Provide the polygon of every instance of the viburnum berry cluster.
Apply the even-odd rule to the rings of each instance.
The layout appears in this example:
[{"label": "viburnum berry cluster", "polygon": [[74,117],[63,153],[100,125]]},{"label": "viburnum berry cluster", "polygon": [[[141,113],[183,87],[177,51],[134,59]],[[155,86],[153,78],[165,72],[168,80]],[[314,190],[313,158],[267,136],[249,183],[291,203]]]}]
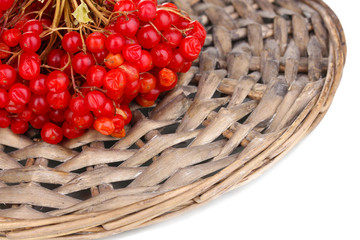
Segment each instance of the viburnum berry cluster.
[{"label": "viburnum berry cluster", "polygon": [[[1,29],[0,55],[2,62],[0,66],[0,128],[10,127],[15,134],[24,134],[30,128],[41,129],[41,139],[52,144],[58,144],[64,137],[71,139],[81,136],[88,129],[94,129],[102,134],[120,138],[126,135],[124,126],[130,123],[132,116],[129,105],[134,100],[143,107],[148,107],[153,105],[161,93],[173,89],[177,83],[177,73],[188,71],[194,60],[198,58],[206,37],[206,31],[198,21],[192,21],[187,14],[181,11],[172,3],[157,4],[157,0],[139,0],[101,1],[94,2],[70,0],[24,1],[0,0],[0,9],[3,16],[0,21],[5,27]],[[92,10],[76,16],[78,10]],[[89,18],[85,23],[83,18]]]}]

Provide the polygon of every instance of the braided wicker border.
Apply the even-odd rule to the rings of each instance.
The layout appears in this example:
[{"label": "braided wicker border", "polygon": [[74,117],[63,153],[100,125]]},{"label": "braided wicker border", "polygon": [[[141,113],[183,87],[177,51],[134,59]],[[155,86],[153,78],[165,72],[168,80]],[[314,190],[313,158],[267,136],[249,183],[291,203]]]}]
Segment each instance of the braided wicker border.
[{"label": "braided wicker border", "polygon": [[[163,221],[206,203],[228,191],[244,185],[260,175],[284,156],[296,144],[317,126],[329,108],[341,79],[346,53],[345,37],[340,23],[333,11],[320,0],[275,0],[233,0],[229,1],[213,0],[173,0],[182,8],[194,15],[200,13],[199,20],[208,26],[210,33],[198,65],[193,67],[190,72],[180,76],[179,87],[167,95],[154,109],[137,111],[135,115],[135,123],[127,137],[117,142],[90,132],[81,140],[64,142],[62,146],[51,146],[41,142],[35,142],[28,137],[12,135],[8,129],[0,129],[0,201],[4,206],[0,213],[0,239],[96,239]],[[109,141],[112,148],[106,148]],[[292,20],[289,28],[290,15]]]}]

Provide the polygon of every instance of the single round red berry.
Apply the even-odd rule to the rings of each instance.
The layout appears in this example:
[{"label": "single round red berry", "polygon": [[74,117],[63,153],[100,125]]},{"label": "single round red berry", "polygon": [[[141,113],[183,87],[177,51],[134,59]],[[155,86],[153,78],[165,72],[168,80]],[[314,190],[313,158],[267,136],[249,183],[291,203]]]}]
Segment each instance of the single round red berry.
[{"label": "single round red berry", "polygon": [[187,36],[192,36],[197,37],[200,42],[200,43],[202,46],[204,45],[207,33],[204,27],[200,22],[196,21],[191,21],[187,27],[189,29],[186,33]]},{"label": "single round red berry", "polygon": [[174,28],[170,28],[162,33],[165,39],[162,39],[162,42],[169,44],[170,47],[175,48],[179,46],[183,38],[182,34],[179,30]]},{"label": "single round red berry", "polygon": [[201,51],[202,46],[198,38],[193,36],[187,36],[189,37],[184,38],[181,43],[179,49],[180,47],[180,52],[184,58],[188,61],[192,61],[198,58],[199,55]]},{"label": "single round red berry", "polygon": [[3,110],[0,109],[0,128],[6,128],[10,126],[11,120],[9,117],[9,113],[7,111]]},{"label": "single round red berry", "polygon": [[2,35],[2,39],[4,43],[10,47],[14,47],[18,45],[21,35],[21,31],[19,29],[15,28],[11,29],[9,29],[4,31]]},{"label": "single round red berry", "polygon": [[93,53],[98,53],[102,52],[105,48],[105,46],[106,38],[104,34],[99,32],[94,32],[87,36],[86,41],[86,46],[89,51]]},{"label": "single round red berry", "polygon": [[0,10],[7,10],[13,5],[14,1],[15,0],[0,0]]},{"label": "single round red berry", "polygon": [[105,66],[110,69],[114,69],[118,67],[122,64],[123,64],[124,60],[123,56],[119,53],[117,54],[109,53],[105,59],[104,62]]},{"label": "single round red berry", "polygon": [[180,72],[183,67],[184,67],[185,61],[184,57],[181,54],[179,49],[174,49],[173,53],[173,57],[169,64],[168,64],[167,68],[168,68],[176,72]]},{"label": "single round red berry", "polygon": [[123,15],[118,18],[116,24],[115,29],[116,31],[124,36],[129,36],[127,37],[135,36],[138,30],[140,25],[139,20],[134,14],[130,14],[126,15]]},{"label": "single round red berry", "polygon": [[140,59],[136,64],[136,65],[140,72],[145,72],[150,71],[153,67],[153,60],[151,55],[148,51],[144,50],[142,50],[141,58]]},{"label": "single round red berry", "polygon": [[136,7],[134,3],[130,0],[121,0],[116,3],[114,7],[113,12],[125,12],[132,11],[136,10]]},{"label": "single round red berry", "polygon": [[110,52],[106,49],[104,49],[104,50],[98,53],[93,53],[93,55],[97,64],[101,65],[104,61],[106,57],[109,53]]},{"label": "single round red berry", "polygon": [[16,80],[16,73],[15,69],[11,66],[6,64],[2,64],[1,66],[0,64],[0,86],[2,86],[6,88],[11,86]]},{"label": "single round red berry", "polygon": [[36,129],[42,129],[44,125],[50,121],[50,119],[48,115],[49,114],[43,114],[41,115],[35,115],[30,121],[31,126]]},{"label": "single round red berry", "polygon": [[115,130],[115,126],[111,119],[108,117],[98,117],[100,118],[96,119],[93,126],[95,130],[96,130],[102,134],[105,135],[111,135]]},{"label": "single round red berry", "polygon": [[10,88],[9,93],[9,99],[15,103],[16,104],[25,105],[30,101],[31,97],[31,92],[30,88],[20,83],[16,83]]},{"label": "single round red berry", "polygon": [[[169,15],[170,13],[171,20],[171,24],[177,26],[180,20],[180,16],[177,14],[171,11],[168,11]],[[172,9],[174,11],[178,11],[180,13],[176,5],[172,3],[163,3],[161,6],[163,7]]]},{"label": "single round red berry", "polygon": [[29,86],[32,92],[33,93],[39,95],[43,95],[47,94],[48,90],[47,85],[46,87],[46,82],[47,76],[42,74],[38,74],[40,75],[35,79],[31,80]]},{"label": "single round red berry", "polygon": [[136,64],[127,63],[129,62],[125,62],[117,69],[121,70],[124,74],[127,80],[127,82],[131,82],[135,81],[139,79],[139,71],[135,65]]},{"label": "single round red berry", "polygon": [[30,108],[26,107],[18,116],[18,118],[22,120],[22,121],[29,122],[34,116],[34,114]]},{"label": "single round red berry", "polygon": [[[106,49],[110,52],[114,54],[120,53],[124,47],[126,41],[122,34],[116,33],[114,34],[112,34],[107,38],[106,43]],[[122,2],[124,1],[119,1]]]},{"label": "single round red berry", "polygon": [[3,108],[5,108],[8,104],[10,100],[9,99],[8,93],[5,89],[1,88],[0,89],[0,109]]},{"label": "single round red berry", "polygon": [[57,93],[53,92],[48,92],[47,95],[47,100],[51,108],[55,109],[56,110],[61,110],[67,108],[69,105],[69,101],[70,103],[71,96],[68,90],[65,90],[67,91]]},{"label": "single round red berry", "polygon": [[49,117],[52,122],[59,123],[63,123],[65,121],[64,110],[59,110],[51,109],[49,113],[48,114]]},{"label": "single round red berry", "polygon": [[107,72],[105,68],[101,66],[97,65],[90,67],[86,75],[86,80],[89,85],[90,86],[94,86],[99,88],[102,86],[103,82],[103,80]]},{"label": "single round red berry", "polygon": [[77,115],[82,116],[88,113],[89,113],[90,109],[89,111],[87,104],[86,103],[85,97],[79,95],[77,96],[72,96],[69,106],[69,107],[73,113],[74,111]]},{"label": "single round red berry", "polygon": [[41,40],[38,34],[33,32],[24,32],[20,38],[19,42],[22,49],[26,52],[35,52],[40,49],[41,44]]},{"label": "single round red berry", "polygon": [[90,53],[85,53],[81,52],[77,54],[76,54],[72,60],[72,66],[75,72],[79,74],[85,75],[89,69],[91,67],[95,65],[95,61],[93,57]]},{"label": "single round red berry", "polygon": [[50,111],[50,107],[45,95],[32,95],[30,102],[28,104],[29,108],[35,113],[39,115],[41,115],[45,114]]},{"label": "single round red berry", "polygon": [[170,48],[168,44],[160,44],[156,46],[150,51],[153,61],[154,65],[161,68],[165,67],[169,64],[172,59],[173,55],[172,49]]},{"label": "single round red berry", "polygon": [[62,40],[62,46],[65,51],[69,53],[75,53],[79,51],[81,49],[82,45],[81,35],[78,32],[72,31],[65,34]]},{"label": "single round red berry", "polygon": [[109,99],[107,99],[103,107],[98,111],[94,112],[94,115],[97,117],[113,117],[115,114],[115,107],[113,101],[112,101]]},{"label": "single round red berry", "polygon": [[79,137],[83,135],[85,131],[77,128],[71,124],[70,123],[70,122],[65,121],[62,126],[63,132],[63,134],[66,138],[70,139],[74,139]]},{"label": "single round red berry", "polygon": [[93,124],[94,120],[94,117],[90,112],[86,114],[81,116],[76,114],[74,114],[72,119],[71,120],[72,125],[73,125],[77,128],[83,130],[90,128]]},{"label": "single round red berry", "polygon": [[140,20],[145,22],[150,21],[154,19],[156,15],[156,7],[155,3],[151,0],[141,0],[138,4],[137,6],[138,10],[137,14]]},{"label": "single round red berry", "polygon": [[26,52],[21,55],[19,64],[18,69],[19,74],[23,79],[28,80],[36,79],[39,76],[40,72],[40,63],[41,65],[40,57],[36,53],[30,52]]},{"label": "single round red berry", "polygon": [[123,50],[122,53],[125,60],[131,63],[135,63],[141,59],[142,49],[140,45],[138,44],[128,44],[130,45],[126,45]]},{"label": "single round red berry", "polygon": [[137,38],[139,43],[143,48],[147,49],[151,49],[157,45],[158,45],[161,40],[161,37],[159,33],[150,25],[146,25],[140,29],[137,34]]},{"label": "single round red berry", "polygon": [[167,10],[160,9],[156,11],[156,15],[154,20],[153,23],[157,29],[161,31],[166,30],[170,28],[172,23],[171,21],[171,17]]},{"label": "single round red berry", "polygon": [[43,27],[42,23],[38,20],[33,19],[25,23],[22,30],[23,30],[24,33],[28,32],[32,32],[38,34],[36,35],[40,35],[43,31]]},{"label": "single round red berry", "polygon": [[122,92],[126,85],[126,77],[121,70],[117,69],[112,69],[114,70],[110,70],[105,76],[103,80],[103,85],[105,89],[110,91],[122,93]]},{"label": "single round red berry", "polygon": [[177,74],[171,70],[167,68],[163,68],[159,73],[158,77],[160,85],[163,87],[169,87],[174,85],[174,83],[176,83],[178,79]]},{"label": "single round red berry", "polygon": [[96,111],[101,108],[105,104],[106,98],[106,96],[101,92],[96,90],[94,91],[90,91],[86,96],[86,102],[88,107],[90,111]]},{"label": "single round red berry", "polygon": [[55,68],[60,68],[61,66],[61,58],[67,53],[64,50],[60,49],[54,49],[48,54],[47,59],[47,65],[48,65]]},{"label": "single round red berry", "polygon": [[147,93],[149,92],[156,87],[156,79],[152,74],[145,72],[140,74],[140,80],[139,78],[140,84],[139,92],[142,93]]},{"label": "single round red berry", "polygon": [[13,133],[18,134],[23,134],[28,131],[29,126],[28,122],[26,122],[18,118],[14,118],[16,119],[12,119],[11,124],[11,129]]},{"label": "single round red berry", "polygon": [[57,70],[52,72],[47,76],[46,83],[47,89],[51,92],[58,93],[63,92],[68,88],[69,84],[69,79],[67,75],[63,72]]},{"label": "single round red berry", "polygon": [[63,133],[62,128],[52,123],[46,123],[43,127],[41,131],[41,134],[42,140],[50,144],[57,144],[61,142],[63,138]]}]

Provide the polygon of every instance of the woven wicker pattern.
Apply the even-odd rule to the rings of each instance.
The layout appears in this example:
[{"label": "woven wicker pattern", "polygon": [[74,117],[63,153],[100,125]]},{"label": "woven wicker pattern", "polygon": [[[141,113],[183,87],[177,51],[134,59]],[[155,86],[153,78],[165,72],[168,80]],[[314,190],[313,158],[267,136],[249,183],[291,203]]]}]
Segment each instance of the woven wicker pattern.
[{"label": "woven wicker pattern", "polygon": [[282,157],[317,125],[329,108],[340,80],[346,55],[345,40],[340,23],[332,11],[320,0],[173,0],[176,4],[200,20],[209,32],[202,55],[189,72],[180,76],[178,87],[168,94],[153,108],[143,109],[133,106],[134,114],[133,125],[124,139],[116,140],[90,132],[81,138],[53,146],[34,139],[36,132],[31,131],[25,136],[15,136],[7,129],[0,129],[0,239],[95,239],[162,221],[210,201],[225,192],[245,184],[259,175]]}]

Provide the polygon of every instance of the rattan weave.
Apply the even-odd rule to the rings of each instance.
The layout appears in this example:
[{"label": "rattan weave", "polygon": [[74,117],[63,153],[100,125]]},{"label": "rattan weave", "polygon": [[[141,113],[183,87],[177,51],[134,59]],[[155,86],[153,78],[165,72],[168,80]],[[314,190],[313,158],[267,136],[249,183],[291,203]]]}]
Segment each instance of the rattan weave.
[{"label": "rattan weave", "polygon": [[256,178],[280,159],[297,143],[317,126],[328,110],[340,81],[345,60],[346,51],[345,40],[340,22],[332,11],[320,0],[173,0],[177,5],[201,21],[208,30],[205,46],[199,59],[188,73],[182,74],[179,79],[179,86],[165,96],[154,108],[142,109],[134,105],[134,121],[126,137],[119,141],[90,132],[80,139],[64,142],[60,145],[53,146],[32,138],[34,133],[30,132],[25,136],[14,135],[7,129],[0,129],[0,239],[96,239],[162,221],[201,205]]}]

